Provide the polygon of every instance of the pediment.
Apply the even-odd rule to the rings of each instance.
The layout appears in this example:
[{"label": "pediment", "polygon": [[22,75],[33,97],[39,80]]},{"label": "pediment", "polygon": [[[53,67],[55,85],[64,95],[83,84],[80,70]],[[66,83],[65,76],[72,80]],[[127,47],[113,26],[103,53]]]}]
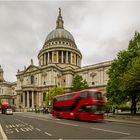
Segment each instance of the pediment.
[{"label": "pediment", "polygon": [[40,69],[38,67],[34,65],[30,65],[25,71],[25,73],[26,73],[30,72],[35,71]]}]

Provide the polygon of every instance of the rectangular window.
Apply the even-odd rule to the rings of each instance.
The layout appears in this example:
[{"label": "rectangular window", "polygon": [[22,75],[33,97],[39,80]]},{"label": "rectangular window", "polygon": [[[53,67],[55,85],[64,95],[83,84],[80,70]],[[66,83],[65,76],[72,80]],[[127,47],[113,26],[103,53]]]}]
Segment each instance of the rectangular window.
[{"label": "rectangular window", "polygon": [[62,62],[61,59],[61,55],[62,57],[61,51],[58,51],[58,62],[61,63]]},{"label": "rectangular window", "polygon": [[34,76],[31,76],[31,84],[34,84]]},{"label": "rectangular window", "polygon": [[68,52],[68,63],[71,63],[71,54],[72,53]]},{"label": "rectangular window", "polygon": [[88,95],[88,97],[100,98],[104,96],[103,95],[101,92],[89,92]]},{"label": "rectangular window", "polygon": [[81,98],[85,98],[88,97],[88,92],[81,92],[80,95]]},{"label": "rectangular window", "polygon": [[63,51],[63,63],[66,63],[66,51]]},{"label": "rectangular window", "polygon": [[43,101],[47,100],[46,99],[46,93],[43,93]]},{"label": "rectangular window", "polygon": [[52,52],[49,52],[49,61],[51,64],[52,60]]}]

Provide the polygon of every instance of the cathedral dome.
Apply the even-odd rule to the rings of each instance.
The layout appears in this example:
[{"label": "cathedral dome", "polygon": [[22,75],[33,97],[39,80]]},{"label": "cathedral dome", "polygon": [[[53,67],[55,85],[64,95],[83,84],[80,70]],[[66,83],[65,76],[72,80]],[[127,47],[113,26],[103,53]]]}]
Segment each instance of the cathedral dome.
[{"label": "cathedral dome", "polygon": [[56,28],[49,33],[46,38],[43,47],[40,51],[38,55],[39,60],[39,64],[41,67],[46,65],[55,64],[59,65],[62,68],[68,68],[69,66],[75,69],[81,67],[81,63],[82,55],[79,49],[78,49],[76,44],[74,38],[70,32],[65,29],[64,28],[64,23],[63,19],[61,15],[61,10],[59,7],[59,14],[56,21]]},{"label": "cathedral dome", "polygon": [[63,26],[64,26],[64,22],[62,17],[61,14],[61,9],[59,9],[59,13],[56,23],[56,29],[55,29],[49,33],[47,37],[46,38],[45,42],[47,42],[51,40],[58,39],[66,39],[72,41],[74,44],[75,42],[75,41],[72,35],[69,31],[65,30]]},{"label": "cathedral dome", "polygon": [[46,42],[53,39],[67,39],[72,41],[75,42],[73,37],[71,33],[68,31],[62,28],[56,28],[56,29],[49,33],[45,41]]}]

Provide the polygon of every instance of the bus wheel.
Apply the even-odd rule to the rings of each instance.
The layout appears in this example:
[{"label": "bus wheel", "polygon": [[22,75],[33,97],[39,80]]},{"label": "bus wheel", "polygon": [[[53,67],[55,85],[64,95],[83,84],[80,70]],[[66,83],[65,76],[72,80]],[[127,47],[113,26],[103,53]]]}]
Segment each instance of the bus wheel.
[{"label": "bus wheel", "polygon": [[80,119],[79,115],[76,115],[75,120],[79,121]]}]

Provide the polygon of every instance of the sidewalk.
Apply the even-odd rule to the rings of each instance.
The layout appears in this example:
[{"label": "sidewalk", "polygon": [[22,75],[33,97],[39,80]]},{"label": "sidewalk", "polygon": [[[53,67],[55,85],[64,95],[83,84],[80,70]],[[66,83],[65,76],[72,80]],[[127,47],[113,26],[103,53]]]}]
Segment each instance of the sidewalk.
[{"label": "sidewalk", "polygon": [[135,124],[140,125],[140,116],[124,115],[108,115],[105,120],[112,122],[117,122],[131,124]]}]

